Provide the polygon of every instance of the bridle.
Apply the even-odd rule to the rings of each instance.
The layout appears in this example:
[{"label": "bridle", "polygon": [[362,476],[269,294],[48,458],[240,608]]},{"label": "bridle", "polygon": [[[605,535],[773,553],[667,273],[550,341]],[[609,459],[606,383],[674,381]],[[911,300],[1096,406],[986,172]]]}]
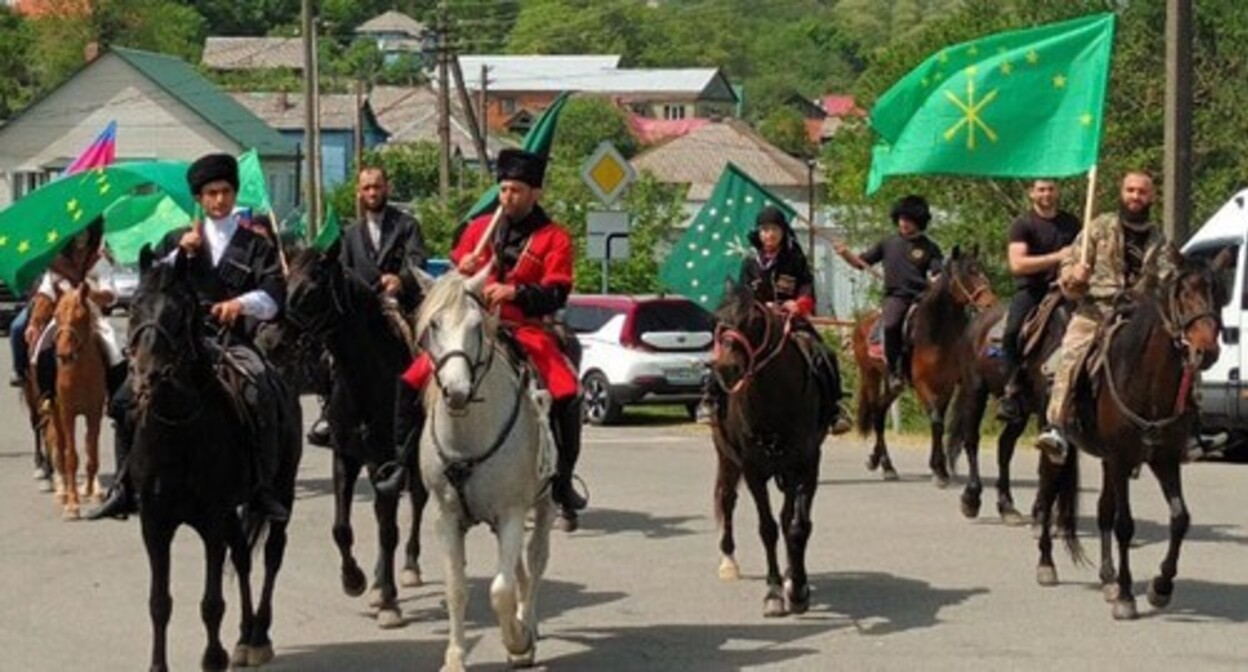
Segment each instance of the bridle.
[{"label": "bridle", "polygon": [[[129,352],[137,352],[138,339],[145,331],[153,331],[158,339],[164,341],[174,355],[172,361],[156,368],[140,380],[141,386],[136,390],[135,401],[140,416],[149,416],[162,424],[173,426],[183,425],[195,420],[203,412],[203,404],[192,401],[190,411],[183,416],[171,416],[160,413],[153,401],[157,391],[166,386],[185,397],[197,400],[200,394],[195,388],[180,381],[177,373],[190,369],[190,365],[199,360],[199,351],[194,340],[193,332],[189,324],[185,325],[183,338],[178,338],[157,320],[153,319],[139,323],[131,331],[128,346]],[[192,315],[187,321],[196,318]]]},{"label": "bridle", "polygon": [[[477,341],[475,352],[472,356],[463,348],[450,349],[434,358],[433,378],[444,396],[448,396],[441,374],[444,368],[451,362],[457,359],[462,359],[469,370],[469,403],[479,403],[483,401],[477,393],[482,382],[493,364],[499,346],[491,341],[487,341],[485,323],[476,331]],[[428,331],[435,327],[431,324],[417,337],[423,351],[432,352],[428,346]],[[468,294],[484,314],[488,314],[484,300],[474,294]]]},{"label": "bridle", "polygon": [[712,366],[712,371],[716,384],[725,392],[731,395],[741,392],[757,374],[773,361],[783,350],[792,328],[792,314],[786,314],[779,332],[780,337],[772,343],[773,321],[768,308],[756,300],[752,300],[749,309],[749,313],[760,312],[765,326],[763,336],[759,344],[754,344],[738,327],[717,326],[715,338],[716,350],[715,358],[718,360],[720,347],[735,344],[743,351],[746,361],[743,374],[734,384],[728,385],[719,371]]},{"label": "bridle", "polygon": [[302,312],[294,305],[288,305],[285,312],[286,319],[301,332],[323,341],[342,327],[343,321],[351,312],[350,299],[342,296],[340,291],[343,280],[342,273],[326,273],[331,310],[325,310],[310,316]]},{"label": "bridle", "polygon": [[[975,306],[979,306],[979,299],[984,293],[990,291],[990,286],[987,282],[978,284],[973,291],[969,290],[963,281],[960,273],[952,270],[949,274],[950,282],[954,289],[960,293],[965,299],[965,305]],[[958,264],[955,260],[954,265]]]}]

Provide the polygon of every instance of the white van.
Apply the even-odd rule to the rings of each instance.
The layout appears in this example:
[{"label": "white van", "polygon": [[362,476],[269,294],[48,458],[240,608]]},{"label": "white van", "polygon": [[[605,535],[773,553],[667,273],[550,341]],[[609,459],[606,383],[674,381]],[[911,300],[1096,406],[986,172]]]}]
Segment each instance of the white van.
[{"label": "white van", "polygon": [[1248,332],[1248,243],[1248,189],[1241,191],[1216,212],[1210,220],[1190,238],[1183,247],[1184,253],[1211,258],[1227,248],[1231,250],[1237,263],[1224,271],[1230,299],[1222,308],[1223,328],[1219,360],[1201,376],[1201,422],[1203,431],[1229,431],[1241,439],[1248,433],[1248,386],[1244,383],[1248,375],[1248,350],[1243,342]]}]

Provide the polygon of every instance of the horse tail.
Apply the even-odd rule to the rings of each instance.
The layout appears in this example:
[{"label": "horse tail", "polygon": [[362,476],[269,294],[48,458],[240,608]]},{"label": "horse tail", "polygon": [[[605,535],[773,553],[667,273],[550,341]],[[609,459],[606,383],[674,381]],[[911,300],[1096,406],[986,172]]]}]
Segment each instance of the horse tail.
[{"label": "horse tail", "polygon": [[874,428],[874,421],[881,394],[881,380],[871,369],[868,340],[873,321],[869,316],[855,324],[852,336],[852,346],[855,362],[858,367],[856,398],[856,420],[855,425],[859,435],[865,437],[870,435]]},{"label": "horse tail", "polygon": [[253,560],[257,559],[267,541],[271,527],[267,517],[253,513],[248,513],[244,522],[244,531],[247,545],[246,550]]},{"label": "horse tail", "polygon": [[1079,450],[1071,445],[1066,461],[1060,466],[1056,482],[1056,513],[1055,522],[1063,542],[1073,562],[1078,565],[1089,565],[1089,561],[1077,536],[1078,507],[1079,499]]}]

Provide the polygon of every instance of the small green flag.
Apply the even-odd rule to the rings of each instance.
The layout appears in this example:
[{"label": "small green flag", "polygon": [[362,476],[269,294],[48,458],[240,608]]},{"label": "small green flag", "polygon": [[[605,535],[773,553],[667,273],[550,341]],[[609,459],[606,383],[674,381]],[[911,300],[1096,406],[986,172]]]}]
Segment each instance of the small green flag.
[{"label": "small green flag", "polygon": [[683,294],[710,311],[717,307],[723,293],[725,280],[738,281],[742,262],[752,251],[748,238],[760,210],[769,204],[785,212],[786,218],[791,222],[796,213],[788,203],[765,189],[734,164],[728,163],[709,199],[696,216],[660,268],[660,277],[666,288]]},{"label": "small green flag", "polygon": [[[549,156],[560,114],[570,96],[569,92],[563,92],[545,109],[523,139],[521,149],[545,157]],[[495,183],[482,195],[465,216],[464,221],[469,221],[497,207],[498,187]]]},{"label": "small green flag", "polygon": [[273,210],[264,172],[257,152],[254,148],[247,151],[238,157],[238,162],[240,186],[237,201],[238,206],[251,208],[257,213],[271,214]]},{"label": "small green flag", "polygon": [[1116,16],[1106,13],[1029,29],[999,33],[943,49],[924,61],[880,97],[870,114],[870,125],[878,133],[866,193],[875,193],[886,176],[906,174],[948,174],[1005,177],[1062,177],[1087,171],[1097,162]]},{"label": "small green flag", "polygon": [[116,203],[105,211],[105,239],[115,261],[122,264],[136,264],[143,246],[156,244],[170,232],[189,225],[192,220],[191,215],[178,206],[175,201],[163,193],[132,195]]},{"label": "small green flag", "polygon": [[327,205],[325,218],[312,244],[313,248],[323,251],[329,248],[341,235],[341,229],[335,209],[331,206]]}]

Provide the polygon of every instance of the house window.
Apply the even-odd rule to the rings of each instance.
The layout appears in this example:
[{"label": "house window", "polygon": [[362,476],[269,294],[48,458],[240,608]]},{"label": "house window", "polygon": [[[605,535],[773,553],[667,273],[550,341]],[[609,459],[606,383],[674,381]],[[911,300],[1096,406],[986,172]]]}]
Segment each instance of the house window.
[{"label": "house window", "polygon": [[516,99],[506,97],[500,99],[500,106],[501,110],[504,115],[512,115],[518,110]]},{"label": "house window", "polygon": [[50,182],[53,176],[52,171],[18,171],[13,174],[13,200],[16,201],[39,188]]},{"label": "house window", "polygon": [[686,115],[686,110],[684,105],[663,105],[663,118],[669,120],[675,120],[684,119]]}]

